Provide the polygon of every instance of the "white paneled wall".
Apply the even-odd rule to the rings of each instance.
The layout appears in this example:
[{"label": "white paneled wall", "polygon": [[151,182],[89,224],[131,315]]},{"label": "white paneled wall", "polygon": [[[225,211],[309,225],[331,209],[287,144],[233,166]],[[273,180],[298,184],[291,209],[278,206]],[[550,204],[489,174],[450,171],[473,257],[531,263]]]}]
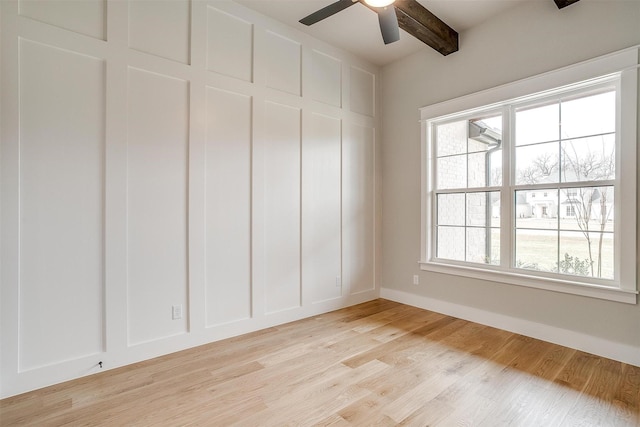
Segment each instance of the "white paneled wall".
[{"label": "white paneled wall", "polygon": [[[103,246],[105,107],[105,65],[103,60],[40,43],[23,39],[19,43],[20,52],[19,159],[19,198],[12,207],[19,210],[19,311],[18,347],[20,351],[19,370],[28,370],[74,358],[103,352]],[[3,204],[3,211],[12,206]],[[11,284],[2,282],[3,288]]]},{"label": "white paneled wall", "polygon": [[129,47],[136,50],[186,64],[190,64],[190,27],[191,17],[189,0],[157,0],[151,1],[137,0],[128,2],[128,33]]},{"label": "white paneled wall", "polygon": [[[341,124],[339,119],[317,113],[310,113],[307,118],[308,137],[304,139],[302,154],[302,217],[304,221],[302,225],[302,263],[304,267],[302,281],[305,288],[312,292],[309,296],[314,303],[337,298],[341,295],[342,278],[341,263],[342,251],[341,234]],[[335,280],[335,286],[329,285]]]},{"label": "white paneled wall", "polygon": [[350,67],[351,87],[350,95],[351,109],[354,112],[373,117],[375,114],[375,76],[374,74],[356,67]]},{"label": "white paneled wall", "polygon": [[187,201],[189,95],[188,81],[129,67],[127,83],[127,189],[127,279],[128,343],[132,345],[186,332],[186,322],[184,318],[175,320],[167,314],[173,304],[186,305],[188,275],[187,268]]},{"label": "white paneled wall", "polygon": [[265,242],[263,250],[264,266],[265,307],[267,312],[276,312],[301,306],[300,224],[301,216],[301,112],[299,108],[268,101],[264,105],[265,138],[263,142],[264,162],[264,173],[261,185],[264,198],[264,236]]},{"label": "white paneled wall", "polygon": [[374,287],[375,233],[375,225],[374,216],[366,214],[375,209],[374,166],[374,128],[358,124],[350,123],[345,132],[347,136],[343,143],[342,158],[343,202],[342,221],[343,261],[343,277],[350,285],[350,292],[355,293],[371,291]]},{"label": "white paneled wall", "polygon": [[207,92],[206,191],[206,246],[207,250],[206,291],[207,327],[249,318],[251,314],[251,144],[252,98],[249,96],[209,87]]},{"label": "white paneled wall", "polygon": [[[332,106],[338,107],[342,107],[342,65],[340,60],[332,57],[322,52],[314,50],[312,53],[312,57],[310,93],[312,99]],[[360,98],[370,95],[360,91]]]},{"label": "white paneled wall", "polygon": [[3,397],[190,347],[332,310],[376,297],[379,204],[376,94],[378,68],[229,1],[57,0],[5,0],[0,2],[1,56],[1,296],[1,352],[0,393]]},{"label": "white paneled wall", "polygon": [[208,7],[207,12],[207,70],[250,82],[253,82],[253,24],[250,22],[233,15],[212,7]]},{"label": "white paneled wall", "polygon": [[265,62],[266,76],[266,86],[268,87],[295,95],[300,95],[301,89],[301,59],[302,47],[299,42],[290,39],[272,31],[266,31],[264,41],[264,56],[269,59]]},{"label": "white paneled wall", "polygon": [[19,13],[23,16],[84,35],[102,40],[106,40],[106,0],[83,0],[82,2],[62,1],[55,2],[48,0],[32,0],[19,2]]}]

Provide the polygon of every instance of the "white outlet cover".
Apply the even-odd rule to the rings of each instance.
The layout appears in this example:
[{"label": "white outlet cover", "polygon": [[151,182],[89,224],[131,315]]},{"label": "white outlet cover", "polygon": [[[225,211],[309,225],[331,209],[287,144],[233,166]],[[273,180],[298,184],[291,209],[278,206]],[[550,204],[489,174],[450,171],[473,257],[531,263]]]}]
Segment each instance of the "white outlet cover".
[{"label": "white outlet cover", "polygon": [[173,320],[177,320],[182,318],[182,306],[180,305],[176,305],[172,306],[172,318]]}]

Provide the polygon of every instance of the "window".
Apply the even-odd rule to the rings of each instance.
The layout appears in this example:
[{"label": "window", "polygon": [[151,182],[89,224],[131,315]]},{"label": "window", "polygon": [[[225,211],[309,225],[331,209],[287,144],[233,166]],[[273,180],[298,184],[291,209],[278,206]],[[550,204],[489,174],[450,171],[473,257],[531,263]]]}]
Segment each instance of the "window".
[{"label": "window", "polygon": [[[544,191],[539,213],[534,210],[530,216],[519,216],[515,221],[515,267],[560,274],[610,280],[614,279],[614,249],[615,235],[614,200],[616,153],[616,107],[617,79],[601,84],[559,93],[533,102],[511,105],[514,136],[512,144],[514,171],[514,190],[516,194],[530,192],[542,188],[554,191]],[[567,214],[561,216],[561,210],[565,205]]]},{"label": "window", "polygon": [[[635,164],[637,89],[637,70],[632,69],[534,93],[523,92],[519,97],[430,117],[424,114],[439,109],[442,105],[422,110],[425,151],[423,171],[426,188],[424,197],[422,269],[437,271],[634,303],[637,291],[635,283]],[[623,193],[634,199],[622,204]],[[474,98],[485,98],[488,93],[481,93]]]}]

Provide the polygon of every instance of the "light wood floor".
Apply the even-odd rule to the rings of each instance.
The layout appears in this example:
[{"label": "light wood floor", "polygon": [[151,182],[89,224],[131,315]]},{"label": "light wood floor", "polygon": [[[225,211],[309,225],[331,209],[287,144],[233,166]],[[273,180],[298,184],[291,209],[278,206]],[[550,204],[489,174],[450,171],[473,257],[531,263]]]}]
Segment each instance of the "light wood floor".
[{"label": "light wood floor", "polygon": [[398,425],[421,426],[640,426],[640,368],[455,318],[383,300],[368,303],[94,375],[0,401],[1,426],[30,425],[180,426],[185,425],[224,426],[387,426]]}]

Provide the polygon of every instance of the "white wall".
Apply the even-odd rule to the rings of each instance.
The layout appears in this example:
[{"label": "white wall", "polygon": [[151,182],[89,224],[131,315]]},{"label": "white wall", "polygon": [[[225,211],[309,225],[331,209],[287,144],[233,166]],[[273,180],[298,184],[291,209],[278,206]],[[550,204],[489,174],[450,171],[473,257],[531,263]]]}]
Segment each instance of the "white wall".
[{"label": "white wall", "polygon": [[[640,40],[640,1],[618,1],[583,0],[559,11],[552,0],[528,2],[493,18],[481,25],[460,35],[460,51],[445,58],[427,49],[383,68],[383,255],[382,296],[545,339],[640,365],[640,306],[626,304],[420,271],[420,143],[419,108],[528,77],[639,44]],[[420,276],[420,286],[412,285],[412,275]]]},{"label": "white wall", "polygon": [[[228,1],[62,1],[0,1],[2,54],[1,237],[1,369],[0,398],[99,371],[99,361],[107,369],[376,298],[379,217],[378,78],[378,68]],[[172,306],[182,306],[182,319],[172,319]]]}]

